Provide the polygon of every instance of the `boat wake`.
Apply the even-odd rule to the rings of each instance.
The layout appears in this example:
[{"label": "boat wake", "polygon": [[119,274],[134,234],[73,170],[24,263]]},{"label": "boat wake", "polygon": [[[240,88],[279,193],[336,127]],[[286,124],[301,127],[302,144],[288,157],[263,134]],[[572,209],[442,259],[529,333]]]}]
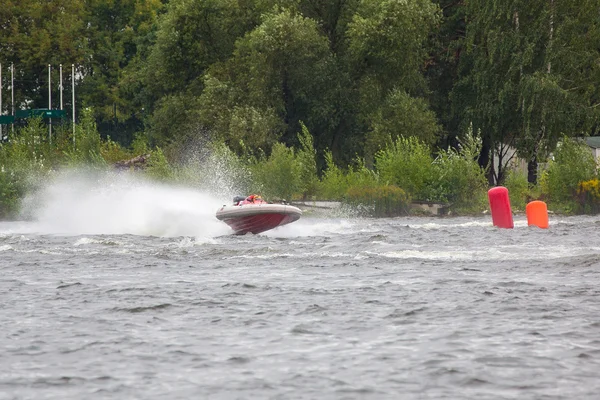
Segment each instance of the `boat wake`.
[{"label": "boat wake", "polygon": [[94,174],[70,171],[57,176],[40,191],[26,200],[24,207],[24,213],[35,222],[35,229],[38,233],[76,235],[85,234],[127,234],[168,237],[179,236],[214,237],[228,233],[229,228],[214,218],[214,211],[223,204],[223,200],[208,192],[187,188],[157,184],[128,173],[110,173]]}]

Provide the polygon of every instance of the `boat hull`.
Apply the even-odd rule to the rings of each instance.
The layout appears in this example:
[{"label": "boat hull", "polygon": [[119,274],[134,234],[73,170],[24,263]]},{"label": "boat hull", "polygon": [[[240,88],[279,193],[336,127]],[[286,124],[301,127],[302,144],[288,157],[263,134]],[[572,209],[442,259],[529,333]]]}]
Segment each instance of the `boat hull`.
[{"label": "boat hull", "polygon": [[216,212],[216,218],[226,223],[234,230],[234,234],[241,235],[248,233],[258,234],[293,222],[299,219],[303,212],[298,208],[290,205],[262,203],[260,204],[247,204],[236,206],[224,206]]}]

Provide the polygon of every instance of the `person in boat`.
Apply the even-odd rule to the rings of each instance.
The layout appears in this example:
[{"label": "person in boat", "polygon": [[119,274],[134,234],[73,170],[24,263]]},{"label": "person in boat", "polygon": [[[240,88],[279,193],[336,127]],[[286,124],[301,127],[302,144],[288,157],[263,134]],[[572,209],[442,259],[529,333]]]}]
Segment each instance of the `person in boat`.
[{"label": "person in boat", "polygon": [[260,195],[252,194],[247,197],[239,196],[235,196],[233,200],[234,205],[252,204],[255,203],[263,202],[262,198]]},{"label": "person in boat", "polygon": [[260,195],[256,195],[255,194],[248,196],[246,199],[247,202],[252,203],[258,202],[262,201],[262,199]]},{"label": "person in boat", "polygon": [[245,197],[243,196],[235,196],[233,199],[233,205],[235,206],[240,205],[241,202],[245,200]]}]

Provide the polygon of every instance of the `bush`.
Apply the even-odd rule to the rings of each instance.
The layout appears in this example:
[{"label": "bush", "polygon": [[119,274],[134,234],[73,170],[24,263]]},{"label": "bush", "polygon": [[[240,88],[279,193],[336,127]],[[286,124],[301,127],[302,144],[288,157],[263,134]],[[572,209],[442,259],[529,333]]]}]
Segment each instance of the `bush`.
[{"label": "bush", "polygon": [[397,186],[389,185],[384,186],[364,187],[353,186],[348,189],[346,202],[351,205],[359,207],[367,212],[369,215],[377,217],[390,217],[408,214],[410,199],[406,192]]},{"label": "bush", "polygon": [[303,197],[314,195],[317,191],[318,181],[316,159],[316,150],[315,150],[312,136],[304,124],[301,122],[302,132],[297,136],[300,143],[300,148],[296,153],[296,160],[299,165],[300,171],[300,176],[302,187]]},{"label": "bush", "polygon": [[590,180],[581,182],[578,186],[577,192],[577,196],[579,207],[578,211],[588,214],[596,214],[600,212],[600,180],[597,178],[595,178]]},{"label": "bush", "polygon": [[470,130],[466,137],[460,141],[458,150],[449,149],[440,153],[434,162],[436,181],[433,185],[434,189],[432,200],[451,204],[452,209],[462,211],[479,211],[485,207],[487,183],[484,170],[479,166],[477,159],[481,150],[481,139]]},{"label": "bush", "polygon": [[540,182],[542,188],[542,192],[547,196],[548,202],[553,204],[557,208],[562,209],[567,212],[577,210],[577,192],[580,182],[588,181],[596,177],[596,161],[586,145],[576,140],[565,137],[556,149],[554,153],[554,159],[550,161],[547,169],[542,175]]},{"label": "bush", "polygon": [[377,172],[370,169],[366,167],[363,159],[356,158],[354,162],[354,165],[349,167],[349,169],[346,175],[347,187],[357,187],[372,188],[380,186],[379,181],[379,175]]},{"label": "bush", "polygon": [[145,174],[152,179],[159,181],[172,181],[175,177],[175,173],[173,169],[169,163],[163,152],[160,148],[157,148],[151,152],[147,162],[147,166],[145,170]]},{"label": "bush", "polygon": [[132,154],[127,150],[122,147],[117,143],[112,141],[109,136],[106,140],[101,143],[100,148],[100,153],[103,159],[107,162],[111,164],[131,158]]},{"label": "bush", "polygon": [[17,214],[20,195],[17,185],[14,180],[14,176],[8,171],[4,169],[0,166],[0,219],[9,218]]},{"label": "bush", "polygon": [[508,190],[510,202],[512,207],[519,210],[525,210],[528,201],[531,196],[527,176],[524,172],[519,171],[515,169],[509,169],[504,182],[504,185]]},{"label": "bush", "polygon": [[316,162],[316,152],[313,145],[313,139],[306,127],[302,123],[302,132],[297,135],[301,146],[296,152],[293,148],[288,148],[282,143],[277,143],[272,147],[270,156],[266,157],[264,153],[258,157],[249,157],[249,167],[253,180],[252,192],[262,193],[265,198],[292,199],[304,198],[309,195],[315,194],[318,188],[318,182]]},{"label": "bush", "polygon": [[431,184],[433,182],[436,173],[429,147],[414,137],[406,138],[401,136],[388,147],[378,152],[375,157],[377,170],[379,174],[380,182],[400,187],[416,200],[433,201],[436,194]]},{"label": "bush", "polygon": [[71,164],[76,165],[84,164],[90,166],[106,166],[106,161],[102,158],[101,149],[101,140],[100,135],[97,130],[92,108],[84,108],[81,114],[80,123],[76,126],[75,131],[74,148],[65,152],[68,160]]},{"label": "bush", "polygon": [[348,189],[348,184],[345,173],[334,163],[331,151],[325,151],[324,156],[326,164],[326,168],[320,181],[317,188],[317,195],[324,200],[342,200]]},{"label": "bush", "polygon": [[354,166],[349,166],[348,170],[344,171],[334,164],[331,152],[327,151],[325,153],[326,169],[321,180],[318,184],[317,193],[320,199],[329,200],[341,200],[345,199],[349,188],[354,187],[371,188],[379,186],[379,176],[376,171],[371,170],[365,166],[364,160],[356,158]]},{"label": "bush", "polygon": [[302,193],[303,186],[302,177],[302,167],[295,157],[293,148],[289,148],[281,143],[277,143],[273,146],[271,154],[268,158],[264,156],[257,159],[250,167],[253,178],[253,184],[252,191],[258,193],[262,193],[263,197],[268,198],[274,198],[291,200],[296,195]]}]

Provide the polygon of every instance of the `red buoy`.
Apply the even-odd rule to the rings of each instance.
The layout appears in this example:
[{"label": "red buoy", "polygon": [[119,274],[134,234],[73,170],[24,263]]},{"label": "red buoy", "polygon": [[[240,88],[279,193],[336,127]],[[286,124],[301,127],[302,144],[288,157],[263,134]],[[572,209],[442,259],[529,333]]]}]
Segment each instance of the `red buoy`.
[{"label": "red buoy", "polygon": [[529,202],[526,206],[526,211],[528,226],[536,226],[543,229],[547,229],[549,227],[549,223],[547,207],[546,203],[542,201],[537,200]]},{"label": "red buoy", "polygon": [[507,188],[500,186],[489,189],[488,196],[490,206],[490,210],[492,215],[493,225],[502,228],[512,229],[514,226],[512,213],[509,196]]}]

